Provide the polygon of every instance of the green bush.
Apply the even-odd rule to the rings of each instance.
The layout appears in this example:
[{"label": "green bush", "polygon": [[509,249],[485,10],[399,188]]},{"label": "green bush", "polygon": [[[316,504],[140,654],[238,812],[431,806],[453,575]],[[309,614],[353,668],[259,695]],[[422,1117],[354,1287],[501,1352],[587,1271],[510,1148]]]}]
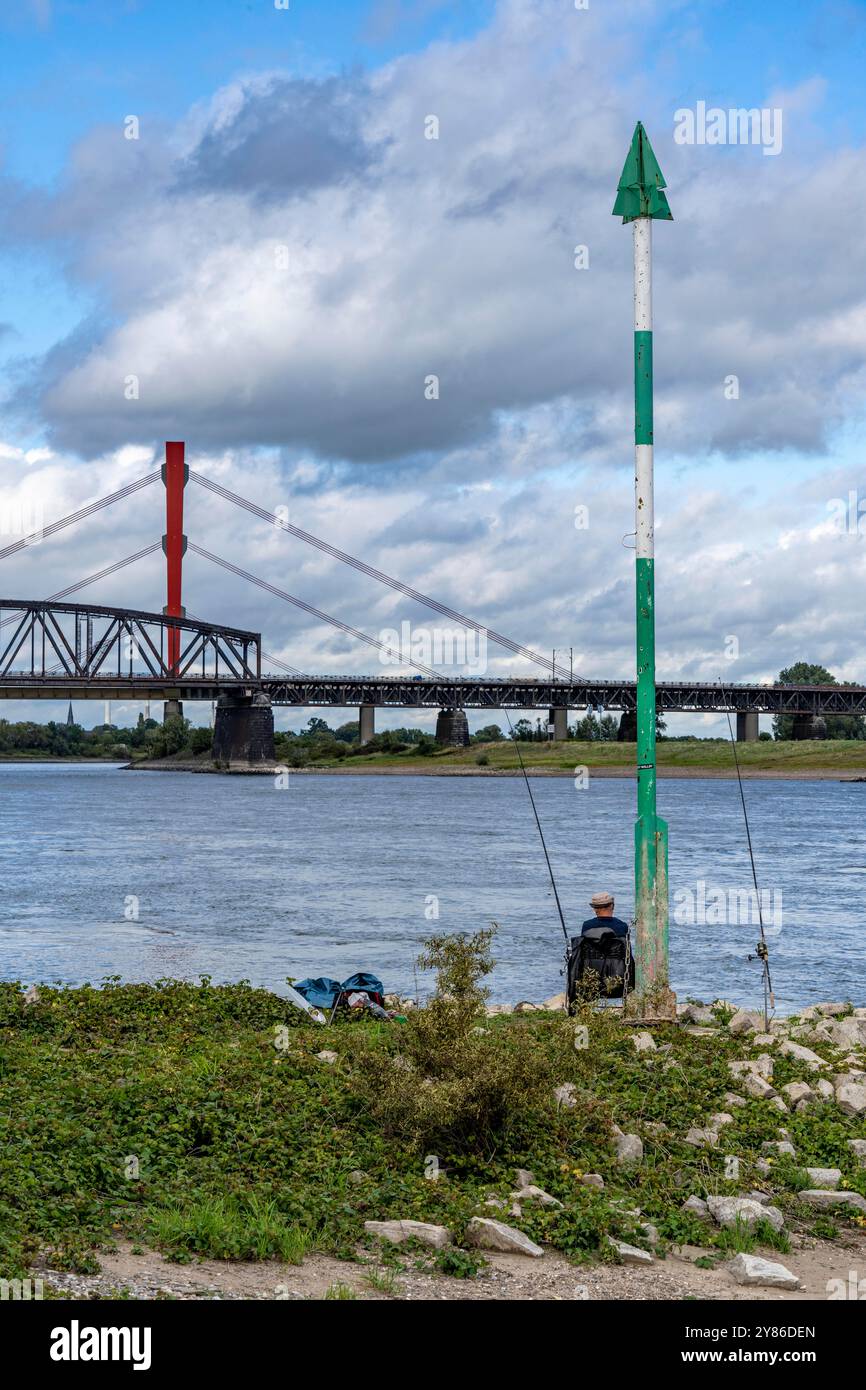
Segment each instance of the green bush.
[{"label": "green bush", "polygon": [[437,988],[425,1008],[413,1011],[397,1035],[391,1033],[360,1052],[355,1074],[355,1093],[385,1134],[421,1148],[437,1145],[439,1152],[474,1151],[495,1141],[537,1109],[551,1108],[552,1089],[567,1060],[568,1047],[561,1029],[561,1046],[517,1021],[506,1036],[481,1026],[487,992],[481,982],[494,966],[490,951],[494,932],[486,928],[472,935],[431,936],[418,962],[420,968],[437,970]]}]

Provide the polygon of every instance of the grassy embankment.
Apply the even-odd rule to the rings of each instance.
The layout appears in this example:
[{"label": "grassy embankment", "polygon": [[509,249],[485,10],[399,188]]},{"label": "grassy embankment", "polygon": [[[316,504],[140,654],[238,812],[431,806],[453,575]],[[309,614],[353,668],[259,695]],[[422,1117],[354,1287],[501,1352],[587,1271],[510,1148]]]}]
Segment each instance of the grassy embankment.
[{"label": "grassy embankment", "polygon": [[[708,1227],[679,1209],[688,1195],[771,1190],[790,1230],[805,1228],[832,1239],[852,1218],[817,1213],[797,1201],[805,1165],[838,1166],[848,1187],[866,1195],[866,1169],[858,1167],[847,1140],[865,1135],[864,1122],[844,1115],[833,1102],[782,1117],[766,1100],[751,1099],[736,1109],[719,1150],[695,1148],[683,1141],[687,1131],[727,1107],[728,1061],[768,1050],[719,1028],[697,1038],[672,1025],[655,1030],[658,1051],[638,1054],[628,1027],[589,1010],[578,1021],[547,1012],[489,1018],[450,999],[412,1013],[406,1025],[346,1020],[328,1029],[314,1027],[281,998],[245,985],[163,984],[41,989],[38,1001],[28,1004],[16,984],[0,985],[0,1277],[11,1277],[41,1255],[55,1266],[88,1271],[96,1247],[125,1236],[184,1262],[196,1257],[300,1259],[314,1249],[357,1258],[365,1219],[414,1218],[448,1225],[458,1246],[472,1215],[501,1216],[483,1201],[493,1194],[505,1202],[503,1219],[576,1259],[612,1259],[608,1236],[646,1245],[634,1209],[657,1227],[663,1241],[700,1243],[717,1259],[759,1244],[786,1250],[787,1235]],[[530,1168],[539,1184],[563,1203],[562,1209],[525,1206],[519,1219],[508,1215],[516,1167]],[[778,1140],[780,1123],[788,1128],[798,1161],[774,1160],[769,1176],[758,1164],[763,1142]],[[613,1125],[644,1139],[644,1159],[636,1168],[617,1165]],[[793,1079],[814,1079],[803,1063],[774,1052],[776,1089]],[[472,1274],[478,1255],[457,1251],[436,1258],[447,1272]],[[576,1089],[574,1109],[557,1107],[552,1088],[570,1080]],[[436,1154],[444,1173],[435,1182],[424,1176],[427,1155]],[[742,1160],[737,1181],[725,1179],[726,1155]],[[575,1021],[588,1024],[587,1047],[575,1047]],[[581,1183],[586,1172],[603,1176],[603,1192]],[[316,1058],[322,1047],[339,1054],[334,1065]],[[837,1064],[843,1055],[824,1044],[824,1055]]]},{"label": "grassy embankment", "polygon": [[[737,744],[737,753],[742,771],[780,774],[819,772],[866,776],[866,740],[832,740],[828,741],[761,741]],[[317,759],[313,767],[344,771],[409,771],[421,773],[452,771],[479,772],[520,772],[516,748],[511,741],[477,745],[462,749],[443,749],[423,757],[414,752],[360,754],[339,760]],[[572,774],[577,766],[632,775],[636,761],[635,743],[583,742],[577,740],[552,743],[520,743],[524,764],[533,770]],[[662,741],[657,747],[659,769],[734,774],[733,757],[730,741],[706,739],[692,742]]]}]

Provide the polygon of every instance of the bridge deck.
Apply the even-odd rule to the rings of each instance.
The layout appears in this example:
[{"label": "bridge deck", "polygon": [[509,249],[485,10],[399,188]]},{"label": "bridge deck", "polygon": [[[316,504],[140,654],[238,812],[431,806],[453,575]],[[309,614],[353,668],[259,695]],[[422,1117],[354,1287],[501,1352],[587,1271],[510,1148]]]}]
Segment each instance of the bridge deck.
[{"label": "bridge deck", "polygon": [[[186,678],[179,681],[162,676],[35,676],[10,673],[0,678],[0,699],[106,700],[135,701],[169,699],[213,701],[223,692],[265,692],[277,706],[351,708],[367,705],[383,708],[432,709],[459,707],[478,710],[567,708],[606,711],[634,710],[636,701],[634,681],[569,682],[526,679],[415,678],[328,676],[277,677],[265,675],[254,681],[225,678]],[[753,712],[767,714],[866,715],[866,686],[767,685],[663,682],[656,685],[660,712]]]}]

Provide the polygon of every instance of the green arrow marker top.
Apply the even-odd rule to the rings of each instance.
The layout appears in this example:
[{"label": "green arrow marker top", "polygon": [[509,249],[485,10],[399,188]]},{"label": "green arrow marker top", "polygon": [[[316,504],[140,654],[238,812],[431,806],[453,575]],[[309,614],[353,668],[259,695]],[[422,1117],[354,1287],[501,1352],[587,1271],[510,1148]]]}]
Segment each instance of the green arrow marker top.
[{"label": "green arrow marker top", "polygon": [[612,214],[621,216],[624,224],[640,217],[673,220],[664,189],[666,184],[648,137],[642,125],[639,121],[635,128],[630,148],[618,185],[618,191]]}]

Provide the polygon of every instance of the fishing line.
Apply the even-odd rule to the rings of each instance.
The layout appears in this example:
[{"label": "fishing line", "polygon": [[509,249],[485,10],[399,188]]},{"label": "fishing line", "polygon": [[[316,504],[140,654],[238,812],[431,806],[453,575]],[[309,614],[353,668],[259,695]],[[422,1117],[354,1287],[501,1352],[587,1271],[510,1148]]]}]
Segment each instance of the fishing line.
[{"label": "fishing line", "polygon": [[538,814],[536,805],[520,750],[518,740],[514,738],[514,729],[507,709],[503,709],[509,725],[526,787],[532,807],[545,858],[560,921],[567,946],[570,944],[562,908],[543,831]]},{"label": "fishing line", "polygon": [[[765,1028],[769,1029],[769,1009],[775,1010],[775,1000],[770,973],[768,948],[764,929],[761,896],[759,890],[748,815],[736,746],[736,741],[731,720],[730,711],[726,709],[726,714],[744,819],[749,854],[758,910],[760,934],[760,940],[757,947],[757,957],[761,960],[763,969],[764,1011]],[[726,700],[726,692],[720,678],[720,687],[723,700]],[[755,957],[749,956],[750,961]]]}]

